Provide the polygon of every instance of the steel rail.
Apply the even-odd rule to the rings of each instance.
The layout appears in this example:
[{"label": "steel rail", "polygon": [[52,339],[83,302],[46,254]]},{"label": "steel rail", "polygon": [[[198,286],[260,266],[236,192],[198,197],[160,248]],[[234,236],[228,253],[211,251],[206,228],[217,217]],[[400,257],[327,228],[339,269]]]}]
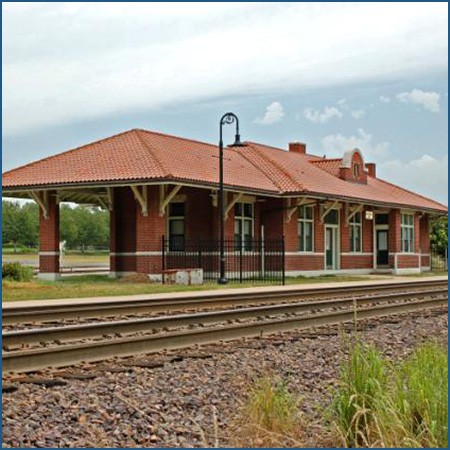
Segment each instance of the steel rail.
[{"label": "steel rail", "polygon": [[178,311],[185,309],[200,309],[198,308],[245,305],[249,303],[266,302],[274,301],[278,303],[287,300],[307,298],[332,298],[337,295],[347,295],[368,294],[374,291],[383,292],[401,289],[405,290],[431,287],[447,289],[447,281],[426,281],[402,283],[388,283],[375,286],[371,285],[298,289],[292,290],[278,290],[262,292],[208,294],[204,296],[193,296],[188,294],[183,297],[164,300],[147,299],[133,300],[114,300],[104,301],[93,304],[74,304],[34,305],[23,307],[14,307],[2,308],[2,325],[10,325],[21,323],[46,322],[73,319],[109,317],[117,315],[126,315]]},{"label": "steel rail", "polygon": [[186,331],[99,341],[73,345],[61,345],[56,347],[42,348],[32,350],[7,352],[2,355],[2,373],[33,371],[49,367],[62,367],[84,362],[93,362],[115,357],[123,357],[146,353],[152,353],[166,350],[186,348],[194,345],[207,344],[233,340],[248,337],[256,337],[275,333],[352,321],[357,317],[357,320],[409,312],[431,308],[447,306],[447,298],[441,298],[426,301],[408,302],[364,308],[358,311],[351,309],[344,311],[312,314],[294,318],[288,318],[243,324]]},{"label": "steel rail", "polygon": [[77,325],[8,331],[2,332],[2,347],[7,348],[52,341],[62,342],[79,339],[94,338],[115,334],[116,335],[131,334],[139,332],[150,332],[165,328],[203,324],[207,324],[237,320],[242,320],[269,316],[273,315],[294,314],[304,312],[312,313],[318,310],[343,308],[355,305],[359,307],[374,303],[398,301],[412,298],[416,299],[433,296],[445,297],[448,295],[440,290],[432,290],[415,294],[407,293],[394,293],[377,295],[369,297],[357,298],[352,297],[335,300],[322,300],[311,302],[290,303],[286,304],[206,312],[139,319],[120,320],[109,322],[97,322]]}]

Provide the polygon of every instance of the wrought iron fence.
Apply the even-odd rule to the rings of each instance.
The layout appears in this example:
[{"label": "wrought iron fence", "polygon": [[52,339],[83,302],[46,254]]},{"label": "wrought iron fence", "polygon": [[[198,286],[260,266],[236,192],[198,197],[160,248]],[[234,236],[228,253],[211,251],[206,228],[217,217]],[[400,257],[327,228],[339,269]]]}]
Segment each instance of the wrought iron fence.
[{"label": "wrought iron fence", "polygon": [[[245,242],[237,240],[224,240],[226,263],[226,276],[228,280],[238,282],[265,282],[271,284],[285,284],[285,255],[284,238],[274,240],[246,239]],[[203,269],[203,276],[205,281],[216,281],[219,277],[219,239],[186,239],[178,236],[173,239],[162,236],[162,264],[163,270],[174,269],[199,268]]]},{"label": "wrought iron fence", "polygon": [[448,271],[448,250],[446,246],[444,249],[433,246],[431,248],[431,256],[430,254],[431,262],[431,270],[436,272],[443,271]]}]

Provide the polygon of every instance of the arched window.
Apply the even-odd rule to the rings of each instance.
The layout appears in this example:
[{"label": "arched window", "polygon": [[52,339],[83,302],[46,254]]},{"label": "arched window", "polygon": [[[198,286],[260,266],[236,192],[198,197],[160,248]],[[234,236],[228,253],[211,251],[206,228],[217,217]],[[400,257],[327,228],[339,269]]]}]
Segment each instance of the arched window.
[{"label": "arched window", "polygon": [[360,171],[359,170],[359,165],[358,163],[354,163],[353,166],[353,174],[354,178],[358,178],[359,176]]}]

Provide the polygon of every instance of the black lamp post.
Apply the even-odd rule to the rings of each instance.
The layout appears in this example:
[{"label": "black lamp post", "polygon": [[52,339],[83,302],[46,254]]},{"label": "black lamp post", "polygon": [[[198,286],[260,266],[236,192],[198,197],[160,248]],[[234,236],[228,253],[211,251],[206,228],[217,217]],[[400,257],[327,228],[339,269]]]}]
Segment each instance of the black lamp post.
[{"label": "black lamp post", "polygon": [[220,165],[219,166],[219,199],[220,221],[220,247],[219,251],[220,255],[220,275],[218,280],[218,284],[227,284],[228,282],[225,271],[225,262],[226,264],[224,246],[225,224],[224,178],[223,163],[223,137],[222,129],[224,124],[229,124],[236,123],[236,128],[235,141],[232,147],[237,146],[241,146],[245,145],[240,142],[239,125],[238,117],[234,113],[228,112],[221,117],[220,124],[219,156]]}]

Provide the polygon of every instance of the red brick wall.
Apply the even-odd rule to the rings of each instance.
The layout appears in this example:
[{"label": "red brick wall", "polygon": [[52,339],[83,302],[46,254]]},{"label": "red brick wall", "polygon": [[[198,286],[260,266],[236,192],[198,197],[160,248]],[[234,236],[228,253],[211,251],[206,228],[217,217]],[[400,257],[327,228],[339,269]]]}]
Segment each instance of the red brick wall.
[{"label": "red brick wall", "polygon": [[396,253],[401,251],[401,231],[400,233],[401,217],[399,209],[392,209],[389,214],[389,253]]},{"label": "red brick wall", "polygon": [[314,208],[314,252],[319,253],[323,253],[325,250],[325,235],[324,237],[325,229],[325,225],[320,222],[320,206],[316,205]]},{"label": "red brick wall", "polygon": [[136,221],[135,225],[136,229],[136,251],[138,252],[161,251],[162,245],[162,236],[167,234],[166,231],[167,218],[168,210],[162,218],[159,214],[159,186],[147,186],[147,216],[143,216],[141,206],[134,198],[135,208],[135,213]]},{"label": "red brick wall", "polygon": [[[362,244],[362,251],[365,253],[372,253],[374,250],[374,232],[373,234],[374,226],[374,219],[370,220],[365,220],[365,211],[367,210],[372,211],[372,208],[364,208],[362,212],[362,238],[363,236]],[[373,266],[373,261],[372,264]]]},{"label": "red brick wall", "polygon": [[283,206],[283,199],[268,198],[263,202],[259,204],[261,222],[264,226],[265,239],[281,239],[284,233]]},{"label": "red brick wall", "polygon": [[415,254],[399,254],[401,255],[397,255],[397,268],[415,268],[419,267],[420,262],[419,261],[419,255]]},{"label": "red brick wall", "polygon": [[427,215],[423,215],[420,221],[420,237],[419,246],[422,254],[423,253],[430,253],[430,243],[429,220],[429,216]]},{"label": "red brick wall", "polygon": [[[116,187],[113,192],[113,210],[110,216],[110,251],[113,253],[134,253],[136,250],[136,201],[130,187]],[[114,272],[132,272],[136,271],[136,260],[134,255],[112,255],[110,257],[110,270]]]},{"label": "red brick wall", "polygon": [[[39,252],[59,252],[60,232],[60,216],[59,205],[56,200],[56,191],[48,191],[48,219],[45,218],[41,209],[39,218],[40,224],[40,233]],[[59,254],[54,255],[39,255],[39,271],[43,273],[55,273],[59,272]]]},{"label": "red brick wall", "polygon": [[417,212],[414,216],[414,252],[419,252],[420,246],[420,237],[421,233],[420,224],[420,216]]},{"label": "red brick wall", "polygon": [[[340,218],[339,216],[340,222],[340,250],[343,254],[351,251],[350,242],[350,227],[346,223],[346,208],[342,207],[340,211]],[[341,256],[341,267],[343,263]]]},{"label": "red brick wall", "polygon": [[297,271],[320,270],[324,269],[324,255],[308,255],[302,254],[300,255],[286,255],[286,271]]},{"label": "red brick wall", "polygon": [[426,255],[427,256],[422,255],[421,258],[421,266],[424,267],[430,267],[431,265],[431,260],[430,256]]},{"label": "red brick wall", "polygon": [[209,190],[190,188],[183,188],[179,193],[187,195],[187,200],[185,204],[185,231],[187,239],[210,238],[213,236],[213,212],[212,199]]},{"label": "red brick wall", "polygon": [[373,259],[372,255],[360,255],[357,254],[353,255],[341,255],[341,270],[354,269],[369,269],[373,268]]}]

